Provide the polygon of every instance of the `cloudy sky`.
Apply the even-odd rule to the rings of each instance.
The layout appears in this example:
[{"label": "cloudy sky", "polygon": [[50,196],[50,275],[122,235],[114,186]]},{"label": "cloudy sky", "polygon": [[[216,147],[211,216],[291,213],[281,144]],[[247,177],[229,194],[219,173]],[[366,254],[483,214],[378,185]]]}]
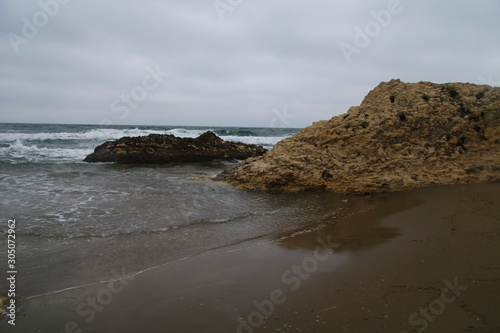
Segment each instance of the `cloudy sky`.
[{"label": "cloudy sky", "polygon": [[0,122],[21,122],[154,125],[250,126],[304,127],[315,121],[343,113],[352,105],[358,105],[366,94],[380,82],[399,77],[402,81],[467,82],[500,85],[500,2],[495,0],[470,1],[460,0],[366,0],[360,1],[312,0],[142,0],[0,0]]}]

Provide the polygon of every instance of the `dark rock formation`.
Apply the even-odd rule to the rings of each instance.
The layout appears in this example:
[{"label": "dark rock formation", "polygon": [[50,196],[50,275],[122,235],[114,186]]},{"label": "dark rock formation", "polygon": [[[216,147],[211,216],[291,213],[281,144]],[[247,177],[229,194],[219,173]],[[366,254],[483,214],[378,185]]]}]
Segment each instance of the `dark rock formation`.
[{"label": "dark rock formation", "polygon": [[151,164],[174,163],[206,162],[218,159],[227,160],[231,160],[236,159],[241,160],[251,157],[255,157],[263,154],[267,151],[260,146],[229,142],[226,142],[212,132],[207,132],[196,138],[181,138],[170,135],[151,134],[147,136],[137,137],[125,137],[115,141],[109,141],[95,148],[94,152],[86,157],[84,161],[89,162],[115,162],[123,164]]},{"label": "dark rock formation", "polygon": [[347,113],[334,117],[327,121],[319,121],[292,136],[277,143],[274,148],[263,156],[246,160],[218,177],[238,187],[248,189],[312,190],[322,189],[343,192],[368,192],[400,190],[436,184],[468,183],[500,180],[500,88],[462,83],[434,84],[429,82],[405,83],[398,80],[382,83],[368,94],[359,107],[351,107]]}]

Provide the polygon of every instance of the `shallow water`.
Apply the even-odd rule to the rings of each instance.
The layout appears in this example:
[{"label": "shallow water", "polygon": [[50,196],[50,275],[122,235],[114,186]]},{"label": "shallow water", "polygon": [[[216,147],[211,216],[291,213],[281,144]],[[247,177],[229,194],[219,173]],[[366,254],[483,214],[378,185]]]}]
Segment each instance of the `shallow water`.
[{"label": "shallow water", "polygon": [[2,184],[10,189],[2,200],[2,216],[17,220],[18,257],[20,276],[20,285],[27,296],[85,284],[102,279],[113,268],[127,267],[127,272],[134,272],[201,253],[208,250],[308,226],[321,219],[332,219],[346,203],[341,196],[322,193],[274,193],[241,191],[221,183],[193,180],[196,176],[217,174],[225,167],[229,167],[228,163],[159,167],[125,167],[113,165],[80,165],[69,168],[57,168],[43,173],[27,175],[20,171],[11,171]]},{"label": "shallow water", "polygon": [[[144,135],[150,133],[173,133],[186,136],[195,136],[203,133],[205,129],[126,127],[101,128],[84,125],[53,125],[1,124],[0,129],[0,212],[4,222],[0,227],[0,237],[6,237],[8,219],[16,219],[18,279],[18,291],[24,298],[93,283],[108,278],[112,269],[134,273],[218,248],[309,226],[320,220],[333,221],[346,205],[347,197],[323,193],[288,193],[242,191],[218,182],[196,180],[205,177],[212,177],[237,162],[218,162],[199,164],[144,166],[82,163],[84,156],[102,142],[126,135]],[[251,143],[261,141],[271,146],[281,138],[294,133],[293,129],[261,129],[217,128],[222,137],[237,137],[236,141]],[[5,257],[7,248],[1,247],[0,256]],[[0,284],[0,293],[6,287]]]}]

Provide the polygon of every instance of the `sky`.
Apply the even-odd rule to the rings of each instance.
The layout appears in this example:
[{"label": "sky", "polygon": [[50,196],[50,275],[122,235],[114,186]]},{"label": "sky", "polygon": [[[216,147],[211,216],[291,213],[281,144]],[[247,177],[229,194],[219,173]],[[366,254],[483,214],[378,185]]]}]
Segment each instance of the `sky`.
[{"label": "sky", "polygon": [[350,106],[359,105],[366,94],[381,82],[398,78],[406,82],[432,81],[437,83],[454,82],[500,85],[500,1],[494,0],[366,0],[362,1],[304,0],[105,0],[0,0],[0,122],[136,125],[172,125],[304,128],[314,122],[347,112]]}]

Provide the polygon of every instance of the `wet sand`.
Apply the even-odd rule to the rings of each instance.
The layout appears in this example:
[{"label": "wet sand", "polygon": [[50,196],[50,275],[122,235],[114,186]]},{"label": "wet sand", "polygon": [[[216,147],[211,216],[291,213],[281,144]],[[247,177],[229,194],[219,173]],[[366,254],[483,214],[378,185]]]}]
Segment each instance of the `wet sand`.
[{"label": "wet sand", "polygon": [[381,195],[377,199],[380,204],[353,215],[318,222],[313,231],[282,234],[215,250],[122,279],[119,272],[115,272],[117,280],[29,300],[17,319],[16,328],[0,323],[1,332],[317,332],[500,332],[500,183],[474,185],[444,186]]}]

